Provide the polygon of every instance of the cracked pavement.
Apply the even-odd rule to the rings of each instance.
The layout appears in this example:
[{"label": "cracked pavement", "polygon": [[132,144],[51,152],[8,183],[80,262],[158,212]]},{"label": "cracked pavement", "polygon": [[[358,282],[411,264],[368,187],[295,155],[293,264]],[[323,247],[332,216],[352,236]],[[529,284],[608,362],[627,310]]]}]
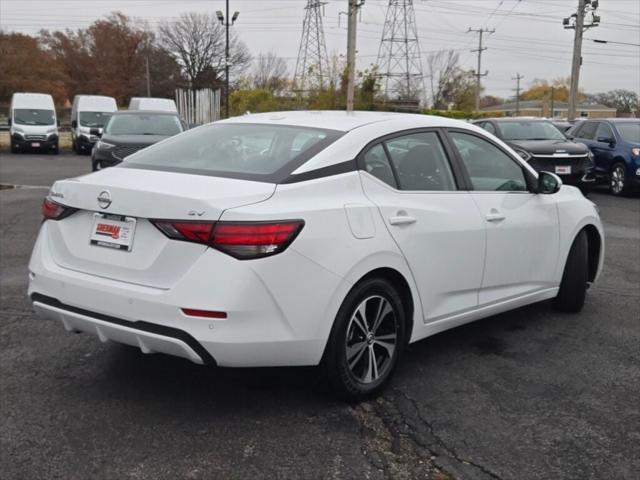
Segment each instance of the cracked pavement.
[{"label": "cracked pavement", "polygon": [[[640,198],[615,198],[599,192],[591,197],[600,207],[607,234],[605,273],[590,291],[582,315],[559,314],[544,302],[458,328],[410,346],[384,396],[354,406],[335,401],[312,368],[222,370],[204,368],[179,359],[160,355],[146,356],[133,348],[101,343],[89,336],[67,334],[60,325],[34,316],[26,296],[27,262],[40,220],[39,208],[45,189],[0,189],[0,476],[4,479],[62,478],[67,479],[255,478],[412,479],[637,479],[640,465]],[[89,172],[89,157],[22,155],[0,154],[0,184],[48,186],[54,179]]]}]

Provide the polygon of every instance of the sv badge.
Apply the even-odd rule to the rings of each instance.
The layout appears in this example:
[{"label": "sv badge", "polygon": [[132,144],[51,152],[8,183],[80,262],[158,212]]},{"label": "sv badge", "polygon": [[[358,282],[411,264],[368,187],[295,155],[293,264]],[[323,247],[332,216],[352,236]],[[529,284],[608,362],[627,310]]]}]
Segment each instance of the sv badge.
[{"label": "sv badge", "polygon": [[201,216],[206,212],[204,211],[190,210],[188,213],[189,216],[197,216],[199,217]]}]

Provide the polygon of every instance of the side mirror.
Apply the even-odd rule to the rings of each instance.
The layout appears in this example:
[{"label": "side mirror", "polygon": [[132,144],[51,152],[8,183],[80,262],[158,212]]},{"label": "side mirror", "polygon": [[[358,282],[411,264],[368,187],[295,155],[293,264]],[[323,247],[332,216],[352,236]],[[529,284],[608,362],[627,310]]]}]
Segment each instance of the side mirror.
[{"label": "side mirror", "polygon": [[598,137],[597,140],[597,142],[602,143],[606,143],[610,145],[611,146],[615,145],[615,139],[612,137]]},{"label": "side mirror", "polygon": [[542,194],[553,194],[559,191],[562,185],[562,180],[555,174],[550,172],[544,171],[540,171],[538,178],[537,193]]},{"label": "side mirror", "polygon": [[100,137],[102,136],[102,129],[98,128],[91,128],[90,131],[90,135],[94,135]]},{"label": "side mirror", "polygon": [[77,120],[72,120],[71,125],[73,129],[77,128],[78,124]]}]

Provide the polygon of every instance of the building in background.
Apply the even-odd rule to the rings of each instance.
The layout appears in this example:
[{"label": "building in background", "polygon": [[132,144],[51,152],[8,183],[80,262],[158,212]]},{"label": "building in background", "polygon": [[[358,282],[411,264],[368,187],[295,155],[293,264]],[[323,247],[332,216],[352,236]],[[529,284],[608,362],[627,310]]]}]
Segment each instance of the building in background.
[{"label": "building in background", "polygon": [[[517,116],[543,117],[552,118],[566,118],[568,114],[568,103],[556,101],[553,106],[553,115],[551,111],[551,105],[549,101],[541,100],[519,101],[519,113],[516,115],[517,107],[516,102],[511,102],[483,108],[480,111],[488,113],[494,112],[498,115],[507,116]],[[578,105],[577,116],[583,118],[605,118],[616,117],[616,109],[608,107],[604,105],[595,103],[582,103]]]}]

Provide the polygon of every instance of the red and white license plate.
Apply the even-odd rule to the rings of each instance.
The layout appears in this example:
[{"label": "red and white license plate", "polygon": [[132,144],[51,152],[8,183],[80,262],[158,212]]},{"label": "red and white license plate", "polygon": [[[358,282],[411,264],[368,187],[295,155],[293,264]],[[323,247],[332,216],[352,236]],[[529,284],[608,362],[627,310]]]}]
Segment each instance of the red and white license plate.
[{"label": "red and white license plate", "polygon": [[571,174],[571,166],[556,166],[555,169],[555,173],[558,174]]},{"label": "red and white license plate", "polygon": [[37,148],[41,146],[42,145],[38,142],[32,142],[31,145],[32,148]]},{"label": "red and white license plate", "polygon": [[89,242],[93,245],[128,251],[132,248],[136,224],[136,219],[129,217],[121,217],[107,216],[96,213],[94,219]]}]

